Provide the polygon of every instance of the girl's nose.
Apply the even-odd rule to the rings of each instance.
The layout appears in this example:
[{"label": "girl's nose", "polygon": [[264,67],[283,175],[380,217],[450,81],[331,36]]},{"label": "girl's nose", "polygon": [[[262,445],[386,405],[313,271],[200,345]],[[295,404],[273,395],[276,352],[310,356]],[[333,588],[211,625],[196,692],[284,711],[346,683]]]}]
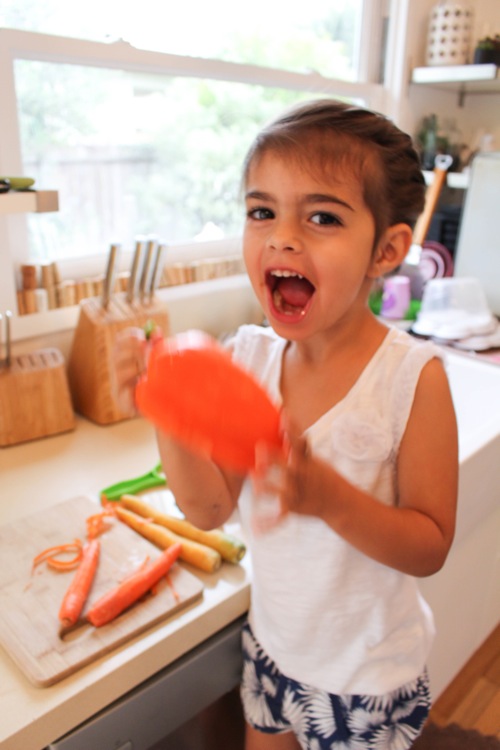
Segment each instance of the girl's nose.
[{"label": "girl's nose", "polygon": [[268,244],[271,249],[281,251],[299,251],[302,245],[299,232],[296,224],[292,221],[281,221],[275,223],[268,239]]}]

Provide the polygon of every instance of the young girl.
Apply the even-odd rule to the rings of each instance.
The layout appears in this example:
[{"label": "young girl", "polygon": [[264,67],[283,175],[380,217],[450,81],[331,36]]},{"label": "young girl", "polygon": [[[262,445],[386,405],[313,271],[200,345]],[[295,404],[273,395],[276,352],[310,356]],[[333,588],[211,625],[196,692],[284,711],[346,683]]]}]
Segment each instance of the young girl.
[{"label": "young girl", "polygon": [[[245,202],[244,256],[250,280],[271,327],[242,326],[229,344],[233,357],[257,376],[283,411],[288,450],[286,457],[258,445],[256,478],[238,476],[189,451],[165,434],[158,435],[161,458],[178,505],[192,522],[207,529],[224,523],[238,505],[252,559],[252,606],[243,636],[244,668],[241,692],[247,725],[246,750],[362,750],[402,750],[411,747],[427,716],[430,701],[425,666],[433,638],[433,617],[418,591],[415,577],[432,575],[442,567],[453,539],[457,488],[457,430],[451,396],[438,348],[385,325],[369,311],[368,300],[373,281],[401,265],[412,242],[412,227],[423,206],[425,190],[418,157],[409,138],[382,115],[332,100],[320,100],[295,107],[259,133],[248,154],[244,171]],[[118,384],[122,397],[130,403],[137,361],[144,367],[144,342],[131,334],[121,344],[117,361]],[[279,517],[264,532],[255,525],[261,493],[277,495],[280,503]]]}]

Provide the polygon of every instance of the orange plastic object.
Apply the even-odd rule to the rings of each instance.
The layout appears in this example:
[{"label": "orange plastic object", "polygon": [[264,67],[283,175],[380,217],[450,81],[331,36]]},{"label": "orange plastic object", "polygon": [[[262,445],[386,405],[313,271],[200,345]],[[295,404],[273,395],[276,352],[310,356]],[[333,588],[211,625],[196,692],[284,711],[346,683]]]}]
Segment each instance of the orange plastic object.
[{"label": "orange plastic object", "polygon": [[140,413],[162,431],[171,435],[195,452],[209,456],[221,466],[245,473],[254,468],[256,443],[262,441],[278,447],[282,446],[279,410],[255,377],[233,361],[228,353],[214,339],[200,331],[189,331],[157,343],[152,350],[147,371],[136,387],[136,403]]}]

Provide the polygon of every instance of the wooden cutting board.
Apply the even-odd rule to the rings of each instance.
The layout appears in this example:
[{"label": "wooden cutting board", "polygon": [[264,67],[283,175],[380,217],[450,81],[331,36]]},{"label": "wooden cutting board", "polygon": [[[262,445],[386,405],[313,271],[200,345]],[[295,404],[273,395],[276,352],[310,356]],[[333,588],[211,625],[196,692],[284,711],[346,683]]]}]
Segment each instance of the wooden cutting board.
[{"label": "wooden cutting board", "polygon": [[[51,546],[85,538],[87,517],[99,511],[99,506],[88,497],[77,497],[0,528],[0,642],[11,657],[34,685],[44,687],[57,682],[137,635],[159,621],[171,616],[201,596],[203,583],[179,563],[175,563],[169,574],[170,585],[164,578],[158,586],[155,595],[148,595],[109,624],[96,629],[87,623],[62,639],[59,635],[58,613],[61,601],[74,572],[57,572],[41,563],[32,574],[32,562],[36,554]],[[151,560],[159,554],[158,549],[116,519],[112,519],[110,529],[101,536],[101,555],[97,574],[87,603],[88,607],[103,593],[116,585],[141,564],[148,555]]]}]

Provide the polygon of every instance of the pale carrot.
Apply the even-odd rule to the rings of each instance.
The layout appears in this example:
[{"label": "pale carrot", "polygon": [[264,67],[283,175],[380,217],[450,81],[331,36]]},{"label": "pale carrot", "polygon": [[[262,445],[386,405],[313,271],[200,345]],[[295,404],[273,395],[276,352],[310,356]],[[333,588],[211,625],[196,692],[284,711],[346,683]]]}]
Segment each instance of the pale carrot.
[{"label": "pale carrot", "polygon": [[160,511],[141,499],[131,494],[123,494],[120,500],[120,505],[125,508],[144,517],[157,524],[163,526],[181,537],[187,538],[214,549],[228,562],[237,563],[243,558],[246,552],[246,546],[242,541],[220,529],[206,530],[199,529],[188,521]]},{"label": "pale carrot", "polygon": [[181,536],[158,524],[127,509],[116,505],[116,516],[131,528],[160,548],[165,549],[176,543],[181,543],[180,559],[206,572],[213,573],[221,567],[221,555],[215,550],[207,546]]},{"label": "pale carrot", "polygon": [[181,544],[174,544],[162,552],[159,557],[146,567],[142,565],[139,571],[131,575],[119,585],[105,594],[92,605],[86,616],[87,620],[95,627],[99,627],[108,623],[137,601],[153,587],[169,570],[178,557],[181,551]]},{"label": "pale carrot", "polygon": [[100,544],[97,539],[93,539],[84,545],[82,552],[82,557],[78,567],[62,601],[58,616],[63,629],[69,628],[77,622],[86,601],[94,579],[98,563],[100,551]]}]

